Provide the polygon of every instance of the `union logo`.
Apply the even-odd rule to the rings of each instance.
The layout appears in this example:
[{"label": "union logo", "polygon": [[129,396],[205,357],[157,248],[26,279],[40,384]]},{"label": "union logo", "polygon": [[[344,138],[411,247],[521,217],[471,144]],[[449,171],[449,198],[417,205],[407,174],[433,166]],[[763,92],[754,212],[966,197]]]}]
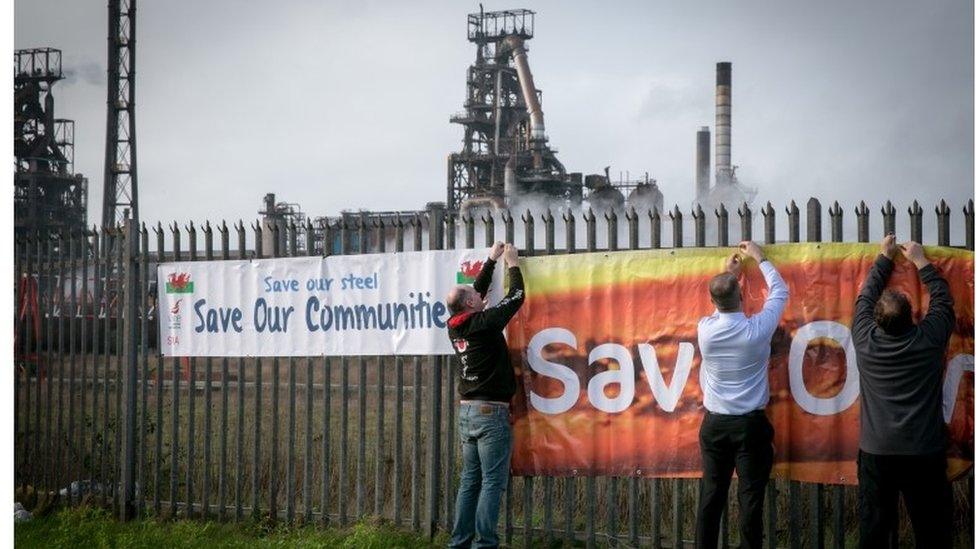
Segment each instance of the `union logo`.
[{"label": "union logo", "polygon": [[463,338],[459,338],[453,341],[456,350],[461,353],[465,352],[468,346],[468,342]]}]

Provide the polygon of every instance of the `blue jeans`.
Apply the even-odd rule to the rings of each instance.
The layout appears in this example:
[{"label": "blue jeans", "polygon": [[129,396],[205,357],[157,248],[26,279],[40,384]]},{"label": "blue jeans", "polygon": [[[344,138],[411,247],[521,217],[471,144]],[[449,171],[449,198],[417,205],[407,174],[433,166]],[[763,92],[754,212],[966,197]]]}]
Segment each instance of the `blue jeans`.
[{"label": "blue jeans", "polygon": [[458,430],[462,447],[463,468],[457,495],[453,531],[449,546],[453,548],[467,548],[498,547],[497,528],[501,498],[507,488],[512,438],[508,408],[499,404],[483,403],[468,404],[461,403],[458,416]]}]

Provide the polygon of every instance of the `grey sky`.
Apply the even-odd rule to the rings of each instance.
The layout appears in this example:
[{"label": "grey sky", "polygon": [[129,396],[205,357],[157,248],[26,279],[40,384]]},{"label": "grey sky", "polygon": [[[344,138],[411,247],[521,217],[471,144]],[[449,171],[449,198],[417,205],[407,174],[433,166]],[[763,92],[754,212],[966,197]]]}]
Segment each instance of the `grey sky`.
[{"label": "grey sky", "polygon": [[[529,57],[543,100],[548,137],[569,171],[599,172],[606,164],[635,176],[646,171],[658,180],[667,204],[689,205],[693,197],[694,144],[697,127],[714,124],[714,71],[716,61],[733,61],[733,156],[742,183],[759,188],[759,201],[771,200],[780,211],[790,198],[838,199],[848,213],[863,198],[875,213],[887,197],[903,212],[916,196],[927,212],[944,196],[957,215],[973,193],[973,4],[972,0],[783,2],[737,0],[701,2],[527,2],[485,5],[485,10],[526,7],[536,11],[536,37],[529,42]],[[474,2],[319,2],[299,0],[256,2],[170,0],[138,4],[137,119],[141,208],[144,221],[255,218],[263,193],[275,191],[280,199],[300,203],[310,215],[334,214],[343,209],[412,209],[445,197],[446,155],[460,147],[461,129],[447,120],[463,103],[465,70],[474,57],[474,47],[466,41],[465,15],[478,9]],[[100,219],[105,119],[106,10],[104,1],[19,0],[15,5],[15,47],[61,47],[69,79],[55,87],[57,116],[76,120],[76,169],[90,178],[90,220]]]}]

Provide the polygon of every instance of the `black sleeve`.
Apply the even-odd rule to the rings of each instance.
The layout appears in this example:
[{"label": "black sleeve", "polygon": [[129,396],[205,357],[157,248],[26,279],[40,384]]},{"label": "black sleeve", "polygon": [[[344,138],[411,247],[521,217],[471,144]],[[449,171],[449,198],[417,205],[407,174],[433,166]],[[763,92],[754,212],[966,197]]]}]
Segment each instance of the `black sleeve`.
[{"label": "black sleeve", "polygon": [[481,270],[473,283],[474,288],[483,299],[486,296],[491,284],[494,268],[496,264],[495,260],[488,258],[484,263]]},{"label": "black sleeve", "polygon": [[934,265],[930,264],[919,270],[919,276],[927,288],[930,298],[928,312],[918,326],[924,335],[939,346],[945,346],[949,339],[955,323],[954,302],[949,290],[948,284]]},{"label": "black sleeve", "polygon": [[525,296],[523,278],[520,270],[518,266],[509,268],[509,290],[507,294],[498,304],[493,307],[486,309],[481,316],[485,327],[493,329],[501,329],[505,327],[510,320],[516,313],[522,305]]},{"label": "black sleeve", "polygon": [[856,299],[852,332],[855,341],[862,341],[867,332],[874,324],[874,309],[877,301],[885,287],[894,267],[894,262],[880,253],[863,284],[859,295]]}]

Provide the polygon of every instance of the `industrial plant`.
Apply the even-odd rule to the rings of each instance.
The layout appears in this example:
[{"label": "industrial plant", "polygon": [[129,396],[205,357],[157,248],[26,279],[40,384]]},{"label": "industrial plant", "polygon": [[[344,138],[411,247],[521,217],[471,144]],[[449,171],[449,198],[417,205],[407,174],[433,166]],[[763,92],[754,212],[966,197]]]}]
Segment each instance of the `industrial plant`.
[{"label": "industrial plant", "polygon": [[[608,165],[595,174],[568,170],[547,135],[542,91],[537,87],[529,61],[528,43],[534,36],[535,12],[525,9],[487,12],[483,10],[467,15],[467,40],[474,45],[474,61],[465,72],[465,93],[462,110],[448,118],[461,129],[461,148],[447,155],[445,202],[431,202],[421,210],[380,212],[347,210],[337,217],[307,214],[298,203],[277,201],[277,191],[266,195],[258,212],[267,228],[282,223],[299,227],[298,244],[301,249],[321,248],[322,226],[339,220],[412,218],[415,214],[434,210],[465,216],[487,211],[591,209],[595,212],[631,210],[664,214],[664,197],[650,171],[635,179],[621,171],[615,180]],[[17,231],[82,230],[87,223],[87,178],[73,172],[73,121],[54,118],[53,84],[62,78],[61,51],[49,48],[16,51],[14,58],[15,102],[15,224]],[[136,160],[135,105],[135,11],[128,0],[109,1],[109,68],[102,224],[113,225],[139,218]],[[717,64],[714,167],[712,163],[710,127],[702,126],[695,138],[694,201],[708,212],[722,203],[730,207],[752,202],[756,191],[739,183],[731,155],[732,85],[731,62]],[[270,248],[274,243],[269,229],[263,243]]]},{"label": "industrial plant", "polygon": [[60,231],[75,232],[86,228],[88,191],[87,180],[83,175],[74,173],[74,121],[55,117],[53,86],[64,78],[61,62],[61,51],[53,48],[39,48],[14,51],[14,144],[15,166],[14,175],[15,235],[19,236],[36,231]]}]

